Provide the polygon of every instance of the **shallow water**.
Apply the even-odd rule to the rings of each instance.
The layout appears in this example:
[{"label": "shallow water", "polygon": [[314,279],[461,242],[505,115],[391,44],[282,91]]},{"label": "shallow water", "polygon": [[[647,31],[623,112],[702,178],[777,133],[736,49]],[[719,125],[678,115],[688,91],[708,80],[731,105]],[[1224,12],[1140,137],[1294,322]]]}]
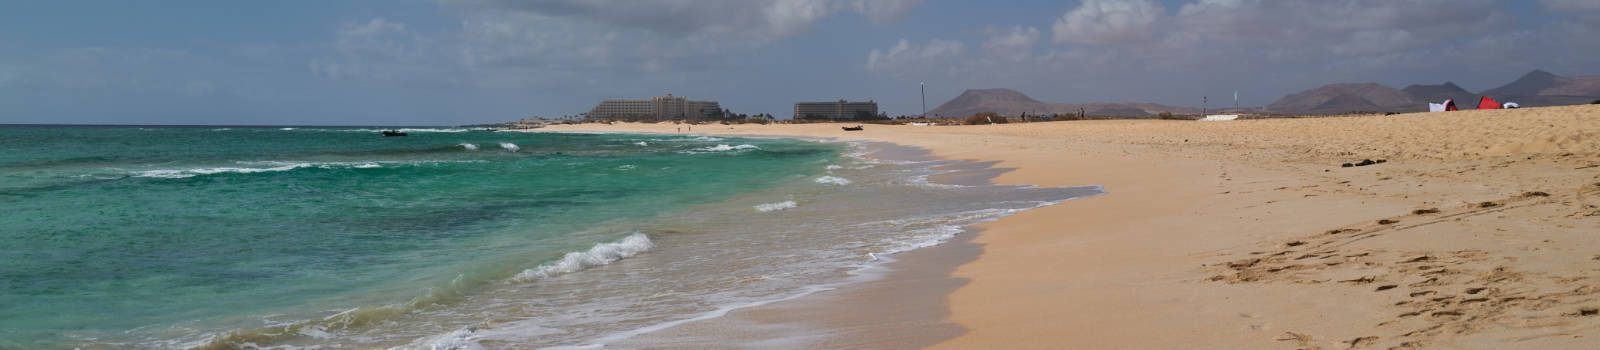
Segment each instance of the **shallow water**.
[{"label": "shallow water", "polygon": [[696,317],[708,317],[731,308],[801,295],[842,280],[886,254],[938,244],[967,225],[1099,190],[939,185],[925,181],[942,161],[888,161],[860,156],[873,146],[786,140],[618,134],[596,135],[467,132],[453,129],[411,130],[408,138],[382,138],[369,128],[0,128],[0,166],[0,245],[0,274],[5,274],[0,314],[24,316],[0,320],[0,347],[89,348],[262,347],[429,348],[521,348],[601,344]]}]

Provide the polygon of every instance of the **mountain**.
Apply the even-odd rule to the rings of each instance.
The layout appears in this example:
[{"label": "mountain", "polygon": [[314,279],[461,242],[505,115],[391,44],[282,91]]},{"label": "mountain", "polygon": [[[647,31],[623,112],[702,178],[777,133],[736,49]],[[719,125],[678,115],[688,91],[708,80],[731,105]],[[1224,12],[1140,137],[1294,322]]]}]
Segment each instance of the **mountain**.
[{"label": "mountain", "polygon": [[954,117],[963,117],[982,112],[992,112],[1007,116],[1016,116],[1025,113],[1032,115],[1043,114],[1078,114],[1081,108],[1087,115],[1096,116],[1137,117],[1151,116],[1164,112],[1179,114],[1199,114],[1201,109],[1194,108],[1169,106],[1151,103],[1098,103],[1070,104],[1041,102],[1015,90],[1000,88],[991,89],[970,89],[953,99],[928,112],[929,116]]},{"label": "mountain", "polygon": [[1475,106],[1480,96],[1488,96],[1502,102],[1515,102],[1524,107],[1586,104],[1600,99],[1600,76],[1564,77],[1540,70],[1535,70],[1504,86],[1475,94],[1451,82],[1435,85],[1411,85],[1399,90],[1375,83],[1343,84],[1332,84],[1286,96],[1264,108],[1267,113],[1290,114],[1331,114],[1357,112],[1408,112],[1425,111],[1427,102],[1437,103],[1447,99],[1455,99],[1458,106]]},{"label": "mountain", "polygon": [[1458,104],[1473,101],[1479,96],[1462,88],[1452,82],[1447,82],[1440,85],[1428,85],[1416,84],[1408,86],[1401,91],[1410,97],[1413,101],[1438,103],[1448,99],[1454,99]]},{"label": "mountain", "polygon": [[1513,101],[1527,107],[1558,105],[1583,104],[1600,99],[1600,76],[1563,77],[1541,70],[1535,70],[1504,86],[1484,91],[1483,95],[1502,101]]},{"label": "mountain", "polygon": [[[1600,76],[1567,77],[1540,70],[1535,70],[1510,83],[1479,93],[1473,93],[1451,82],[1435,85],[1416,84],[1397,89],[1376,83],[1352,83],[1332,84],[1288,95],[1263,108],[1245,108],[1234,112],[1289,114],[1335,114],[1357,112],[1426,112],[1428,102],[1438,103],[1446,99],[1455,99],[1458,106],[1469,108],[1477,104],[1479,96],[1488,96],[1502,102],[1515,102],[1525,107],[1586,104],[1600,99]],[[971,89],[927,113],[944,117],[963,117],[982,112],[993,112],[1008,116],[1026,114],[1076,114],[1081,109],[1091,116],[1143,117],[1166,112],[1177,114],[1200,114],[1200,108],[1170,106],[1150,103],[1100,103],[1068,104],[1041,102],[1015,90],[997,88],[993,89]],[[1212,110],[1221,113],[1229,109]]]},{"label": "mountain", "polygon": [[1329,114],[1355,112],[1405,112],[1426,110],[1426,105],[1417,102],[1403,91],[1375,83],[1348,83],[1344,84],[1332,84],[1286,96],[1266,107],[1267,112],[1285,114]]},{"label": "mountain", "polygon": [[970,89],[953,99],[942,104],[934,109],[927,112],[928,115],[935,115],[953,117],[963,117],[982,112],[993,112],[1003,115],[1018,115],[1024,112],[1031,112],[1039,113],[1049,109],[1047,104],[1033,99],[1018,91],[1000,88],[993,89]]},{"label": "mountain", "polygon": [[1534,70],[1518,79],[1501,87],[1484,91],[1484,95],[1501,96],[1537,96],[1542,91],[1562,85],[1560,77],[1548,72],[1540,70]]}]

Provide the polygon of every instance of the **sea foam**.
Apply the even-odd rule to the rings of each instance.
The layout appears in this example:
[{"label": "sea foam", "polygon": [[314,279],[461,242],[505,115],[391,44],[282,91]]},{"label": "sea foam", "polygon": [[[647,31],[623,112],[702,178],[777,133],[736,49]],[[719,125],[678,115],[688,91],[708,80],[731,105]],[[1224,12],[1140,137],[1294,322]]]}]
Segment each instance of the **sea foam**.
[{"label": "sea foam", "polygon": [[763,213],[788,209],[797,207],[797,203],[791,200],[782,202],[759,204],[754,206],[755,209]]},{"label": "sea foam", "polygon": [[408,345],[389,348],[389,350],[478,350],[484,349],[483,346],[476,341],[475,330],[470,328],[463,328],[433,337],[420,338]]},{"label": "sea foam", "polygon": [[223,174],[229,173],[238,174],[244,174],[288,171],[307,168],[334,169],[360,169],[383,168],[384,164],[413,165],[444,163],[477,163],[482,161],[473,160],[469,161],[413,161],[391,162],[379,161],[357,162],[296,162],[274,161],[242,161],[237,163],[243,165],[257,165],[257,167],[221,167],[174,169],[161,169],[129,172],[133,177],[166,178],[172,179],[193,177],[202,175]]},{"label": "sea foam", "polygon": [[139,177],[162,178],[187,178],[202,175],[206,175],[224,173],[252,173],[286,171],[302,168],[316,166],[315,164],[307,163],[296,163],[281,166],[262,168],[230,167],[201,168],[189,169],[166,169],[133,172],[133,176]]},{"label": "sea foam", "polygon": [[822,176],[815,180],[816,183],[838,185],[847,185],[853,183],[849,180],[841,177],[831,176]]},{"label": "sea foam", "polygon": [[519,146],[513,143],[503,142],[499,143],[499,144],[502,148],[512,152],[516,152],[520,150]]},{"label": "sea foam", "polygon": [[467,150],[475,151],[479,150],[479,148],[476,144],[466,143],[461,143],[460,146],[461,146]]},{"label": "sea foam", "polygon": [[759,149],[758,146],[747,144],[742,144],[734,146],[731,146],[727,144],[720,144],[716,146],[699,148],[694,151],[709,152],[718,152],[738,150],[749,149]]},{"label": "sea foam", "polygon": [[562,258],[556,261],[525,270],[515,276],[513,280],[526,282],[578,271],[586,268],[608,264],[652,249],[655,245],[647,236],[641,233],[635,233],[616,242],[599,243],[587,251],[579,252],[569,252]]}]

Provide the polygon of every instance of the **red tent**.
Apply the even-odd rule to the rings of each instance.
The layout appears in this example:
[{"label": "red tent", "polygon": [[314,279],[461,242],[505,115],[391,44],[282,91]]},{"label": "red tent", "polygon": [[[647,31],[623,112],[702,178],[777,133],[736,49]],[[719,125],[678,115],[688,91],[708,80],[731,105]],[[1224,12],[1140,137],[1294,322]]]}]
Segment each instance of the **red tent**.
[{"label": "red tent", "polygon": [[1458,109],[1456,105],[1453,101],[1453,99],[1447,99],[1445,102],[1447,112],[1448,111],[1457,111]]},{"label": "red tent", "polygon": [[1499,102],[1486,96],[1480,98],[1480,102],[1477,109],[1501,109],[1503,105]]}]

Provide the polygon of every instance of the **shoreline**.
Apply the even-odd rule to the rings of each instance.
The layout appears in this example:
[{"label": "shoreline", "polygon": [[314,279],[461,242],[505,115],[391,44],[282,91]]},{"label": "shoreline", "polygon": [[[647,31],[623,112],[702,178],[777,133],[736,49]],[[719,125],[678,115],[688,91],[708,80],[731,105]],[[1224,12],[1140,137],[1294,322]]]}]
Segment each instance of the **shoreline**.
[{"label": "shoreline", "polygon": [[[946,296],[968,282],[951,276],[958,266],[975,261],[984,248],[973,241],[983,229],[972,224],[941,244],[880,256],[881,261],[852,272],[849,279],[824,285],[818,290],[753,306],[737,308],[713,317],[701,318],[629,337],[606,345],[624,348],[713,348],[923,348],[952,339],[966,331],[948,319],[949,311],[943,303]],[[884,142],[871,142],[868,158],[908,161],[949,161],[953,163],[932,167],[946,172],[928,177],[930,183],[969,186],[992,185],[991,178],[1012,169],[994,168],[992,162],[978,162],[932,157],[927,149]],[[729,135],[718,136],[739,137],[774,137],[769,135]],[[1069,201],[1098,196],[1088,195],[1064,200]]]},{"label": "shoreline", "polygon": [[[788,348],[802,341],[805,347],[847,348],[922,348],[949,340],[965,331],[958,325],[948,322],[948,309],[926,307],[944,304],[943,298],[967,281],[949,276],[958,266],[975,260],[983,246],[972,242],[982,230],[977,224],[961,227],[961,232],[939,244],[877,256],[881,261],[855,268],[845,280],[811,286],[794,294],[767,301],[729,306],[689,318],[604,337],[594,342],[569,348],[584,348],[594,346],[629,348]],[[935,157],[928,149],[888,142],[840,140],[834,137],[730,133],[681,133],[628,130],[571,130],[567,131],[529,130],[521,132],[674,135],[783,139],[849,143],[867,158],[889,161],[930,162],[948,162],[930,169],[943,172],[926,177],[928,183],[963,186],[997,185],[991,179],[1015,169],[994,167],[997,161],[982,162]],[[1067,199],[1062,202],[1097,196],[1089,194]],[[1056,203],[1020,211],[1025,212],[1061,203]],[[1099,186],[1062,186],[1078,188]],[[731,337],[730,329],[738,329]]]},{"label": "shoreline", "polygon": [[[969,160],[1015,170],[995,176],[993,183],[1056,186],[1102,185],[1110,194],[1030,210],[981,225],[982,235],[966,235],[985,248],[975,261],[959,265],[951,279],[971,279],[946,297],[950,321],[967,331],[932,348],[1432,348],[1501,348],[1506,347],[1581,348],[1600,333],[1600,318],[1594,317],[1600,272],[1591,255],[1600,245],[1595,207],[1600,190],[1598,106],[1573,106],[1439,114],[1220,122],[1094,121],[947,127],[873,126],[862,132],[840,133],[836,124],[738,125],[724,131],[709,127],[696,134],[752,134],[880,141],[926,149],[936,158]],[[613,131],[672,130],[672,125],[579,126]],[[1366,158],[1391,160],[1378,166],[1343,168],[1337,164]],[[834,301],[825,306],[846,315],[862,302]],[[866,334],[862,343],[896,347],[882,334]]]}]

